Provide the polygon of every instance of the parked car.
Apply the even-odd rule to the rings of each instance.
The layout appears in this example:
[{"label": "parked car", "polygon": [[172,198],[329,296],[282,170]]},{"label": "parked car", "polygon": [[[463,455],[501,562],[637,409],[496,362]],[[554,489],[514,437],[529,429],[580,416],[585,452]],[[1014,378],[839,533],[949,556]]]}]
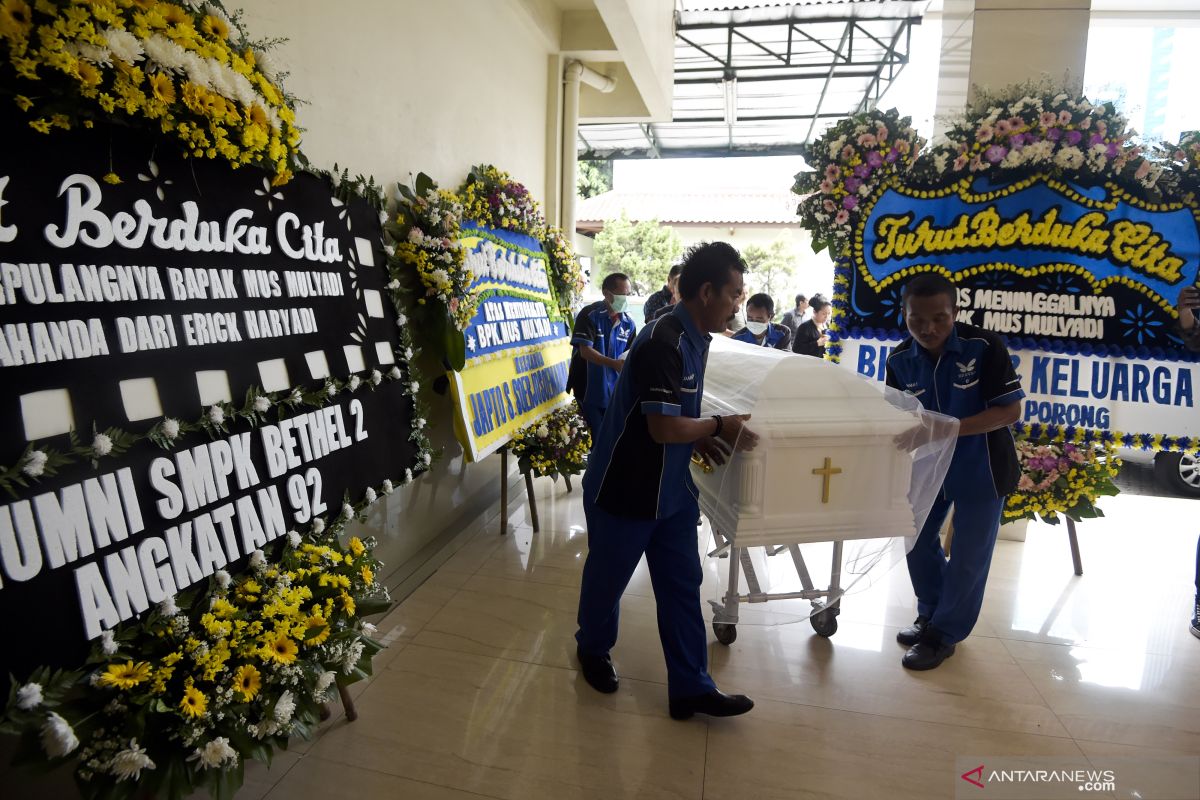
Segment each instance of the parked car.
[{"label": "parked car", "polygon": [[1200,459],[1197,453],[1163,452],[1154,453],[1146,450],[1125,448],[1121,448],[1118,454],[1124,461],[1153,467],[1156,479],[1161,486],[1178,494],[1190,497],[1200,498]]}]

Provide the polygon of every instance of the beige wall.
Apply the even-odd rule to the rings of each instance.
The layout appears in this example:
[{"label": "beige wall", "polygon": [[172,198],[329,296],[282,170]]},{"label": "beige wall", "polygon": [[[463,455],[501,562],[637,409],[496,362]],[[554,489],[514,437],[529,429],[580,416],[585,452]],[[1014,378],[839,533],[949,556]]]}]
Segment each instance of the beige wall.
[{"label": "beige wall", "polygon": [[1077,91],[1082,90],[1086,57],[1091,0],[1041,0],[1035,4],[1022,0],[975,0],[970,67],[970,80],[973,86],[996,88],[1045,75]]},{"label": "beige wall", "polygon": [[[389,188],[422,170],[445,185],[456,185],[474,163],[492,162],[526,184],[541,200],[552,196],[554,177],[548,177],[547,141],[557,128],[557,104],[551,77],[551,38],[519,2],[471,0],[356,0],[336,6],[314,0],[244,0],[247,24],[255,36],[289,38],[275,53],[290,74],[286,86],[309,104],[298,109],[299,124],[306,129],[302,149],[316,166],[331,168],[335,162],[355,173],[370,174]],[[434,442],[444,448],[445,458],[432,472],[375,507],[362,534],[374,534],[381,540],[377,553],[387,566],[388,582],[394,589],[427,557],[430,544],[475,523],[483,509],[495,507],[499,493],[499,457],[466,466],[453,436],[448,397],[430,395]]]}]

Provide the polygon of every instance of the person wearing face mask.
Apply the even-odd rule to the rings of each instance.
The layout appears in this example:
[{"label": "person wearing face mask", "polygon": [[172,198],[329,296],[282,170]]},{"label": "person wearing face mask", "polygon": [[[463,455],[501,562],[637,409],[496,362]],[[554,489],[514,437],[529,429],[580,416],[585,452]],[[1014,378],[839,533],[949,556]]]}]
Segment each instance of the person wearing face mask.
[{"label": "person wearing face mask", "polygon": [[746,326],[734,334],[733,339],[757,345],[788,351],[791,345],[791,332],[787,327],[770,322],[774,315],[774,304],[772,298],[763,292],[750,297],[746,305]]},{"label": "person wearing face mask", "polygon": [[681,298],[674,311],[648,324],[634,341],[594,445],[583,480],[584,506],[588,530],[588,553],[583,572],[578,612],[577,655],[585,681],[599,692],[614,693],[620,683],[609,652],[617,642],[620,599],[643,554],[647,560],[658,609],[659,632],[667,666],[670,716],[681,721],[697,713],[729,717],[750,711],[754,702],[742,695],[727,695],[719,692],[707,669],[708,644],[700,597],[702,577],[695,522],[699,508],[689,465],[694,452],[711,464],[723,464],[730,449],[751,450],[758,437],[743,426],[749,415],[701,416],[704,376],[711,334],[722,332],[742,290],[743,261],[734,247],[721,242],[697,245],[687,253],[679,286]]},{"label": "person wearing face mask", "polygon": [[812,297],[809,307],[812,312],[812,318],[800,325],[792,346],[792,352],[800,354],[824,358],[828,337],[826,330],[831,311],[831,307],[829,301],[819,294]]},{"label": "person wearing face mask", "polygon": [[637,326],[626,312],[631,286],[628,276],[621,273],[612,273],[604,278],[602,285],[604,299],[584,307],[577,316],[571,342],[580,358],[587,364],[586,381],[576,395],[583,415],[594,437],[599,428],[623,365],[622,357],[634,339]]}]

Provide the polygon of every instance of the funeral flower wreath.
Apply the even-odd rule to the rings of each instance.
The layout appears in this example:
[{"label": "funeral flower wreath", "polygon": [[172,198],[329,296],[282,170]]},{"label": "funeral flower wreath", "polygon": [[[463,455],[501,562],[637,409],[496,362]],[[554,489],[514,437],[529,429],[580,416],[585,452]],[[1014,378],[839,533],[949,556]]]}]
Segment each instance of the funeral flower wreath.
[{"label": "funeral flower wreath", "polygon": [[550,476],[556,480],[559,475],[565,478],[583,472],[586,467],[587,455],[591,448],[591,435],[573,400],[571,406],[554,411],[520,430],[514,435],[511,446],[521,472],[536,477]]}]

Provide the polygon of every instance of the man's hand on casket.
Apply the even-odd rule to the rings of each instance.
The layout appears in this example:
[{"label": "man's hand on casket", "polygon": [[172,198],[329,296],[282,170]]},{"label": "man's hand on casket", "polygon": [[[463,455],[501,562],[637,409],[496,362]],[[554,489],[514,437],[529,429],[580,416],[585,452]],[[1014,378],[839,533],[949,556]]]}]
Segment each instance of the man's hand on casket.
[{"label": "man's hand on casket", "polygon": [[755,448],[759,439],[758,435],[744,425],[749,420],[751,415],[744,415],[731,415],[722,417],[723,423],[720,438],[732,448],[742,451],[749,451]]},{"label": "man's hand on casket", "polygon": [[695,453],[710,467],[722,466],[726,463],[731,453],[729,445],[715,437],[707,436],[695,442],[694,447]]}]

